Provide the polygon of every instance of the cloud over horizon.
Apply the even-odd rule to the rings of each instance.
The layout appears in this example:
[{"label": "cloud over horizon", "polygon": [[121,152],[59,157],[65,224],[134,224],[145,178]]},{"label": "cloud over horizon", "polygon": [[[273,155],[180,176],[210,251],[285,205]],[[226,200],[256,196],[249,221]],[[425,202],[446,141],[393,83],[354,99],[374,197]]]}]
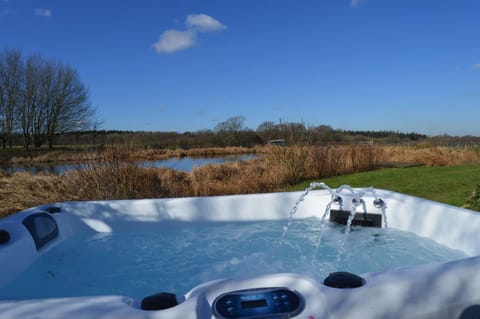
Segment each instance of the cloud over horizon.
[{"label": "cloud over horizon", "polygon": [[175,53],[175,52],[187,49],[193,46],[197,43],[196,39],[198,33],[205,33],[223,30],[227,27],[212,17],[205,14],[191,14],[186,17],[185,23],[188,29],[184,30],[167,30],[161,33],[158,41],[153,44],[155,51],[160,54],[163,53]]},{"label": "cloud over horizon", "polygon": [[476,69],[480,70],[480,63],[476,63],[471,66],[475,69]]}]

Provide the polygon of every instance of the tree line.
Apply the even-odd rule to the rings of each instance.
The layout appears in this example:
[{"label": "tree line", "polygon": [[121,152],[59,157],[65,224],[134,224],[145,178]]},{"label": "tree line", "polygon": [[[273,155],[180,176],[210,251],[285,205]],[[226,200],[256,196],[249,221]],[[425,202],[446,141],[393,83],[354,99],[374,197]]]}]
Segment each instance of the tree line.
[{"label": "tree line", "polygon": [[15,137],[21,136],[23,148],[27,149],[32,145],[37,148],[46,145],[52,148],[58,136],[64,132],[88,129],[94,121],[95,113],[89,102],[88,90],[81,81],[77,72],[74,68],[57,60],[49,59],[37,54],[24,57],[19,50],[11,49],[4,49],[0,54],[0,139],[3,149],[14,144]]},{"label": "tree line", "polygon": [[[291,122],[279,120],[278,122],[266,121],[260,124],[255,130],[245,126],[245,116],[235,116],[221,122],[210,129],[205,129],[191,132],[147,131],[105,130],[95,126],[93,121],[89,130],[78,130],[56,133],[55,140],[57,146],[86,145],[92,145],[133,144],[147,147],[160,148],[182,148],[186,149],[208,147],[242,146],[247,147],[266,144],[273,140],[284,140],[286,145],[300,144],[317,145],[363,144],[396,145],[416,145],[420,147],[437,146],[461,147],[468,146],[480,146],[480,137],[472,136],[451,136],[447,135],[435,136],[429,136],[417,133],[407,133],[396,131],[359,131],[335,129],[328,125],[306,125],[301,122]],[[12,140],[14,145],[21,145],[23,140],[22,133],[13,133]]]},{"label": "tree line", "polygon": [[[291,122],[279,120],[278,122],[266,121],[260,124],[255,130],[245,126],[245,116],[234,116],[216,124],[213,128],[190,132],[168,132],[105,130],[72,131],[59,134],[56,139],[58,145],[92,145],[92,136],[96,136],[97,144],[133,144],[156,148],[181,148],[188,149],[192,148],[211,147],[240,146],[249,147],[266,144],[274,140],[283,140],[285,145],[301,144],[318,145],[347,144],[360,144],[373,142],[375,144],[411,144],[430,139],[426,136],[414,133],[403,133],[391,131],[347,131],[333,128],[327,125],[306,125],[300,122]],[[17,141],[21,141],[21,137],[17,135]]]}]

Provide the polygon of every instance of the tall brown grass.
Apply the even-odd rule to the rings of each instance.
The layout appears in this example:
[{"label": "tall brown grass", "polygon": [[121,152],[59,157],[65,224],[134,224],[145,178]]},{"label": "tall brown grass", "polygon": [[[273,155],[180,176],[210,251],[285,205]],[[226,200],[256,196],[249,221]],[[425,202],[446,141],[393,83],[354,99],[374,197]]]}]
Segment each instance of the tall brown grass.
[{"label": "tall brown grass", "polygon": [[87,152],[71,151],[50,151],[30,156],[18,157],[13,157],[8,161],[12,165],[35,164],[42,163],[70,162],[78,162],[86,160],[95,152],[91,151]]},{"label": "tall brown grass", "polygon": [[76,198],[71,194],[62,191],[70,186],[71,181],[52,174],[46,174],[42,173],[34,175],[30,173],[20,172],[13,174],[6,174],[0,171],[0,204],[0,217],[34,206],[41,204],[53,202],[74,200]]},{"label": "tall brown grass", "polygon": [[187,173],[162,168],[158,169],[142,167],[134,156],[135,153],[129,148],[115,146],[109,148],[101,153],[99,158],[95,157],[91,161],[84,164],[77,170],[64,174],[65,178],[75,183],[70,183],[68,191],[77,194],[83,199],[132,199],[142,198],[184,196],[191,193],[189,186],[189,178]]},{"label": "tall brown grass", "polygon": [[383,152],[382,161],[397,162],[405,162],[418,163],[430,166],[437,166],[454,165],[476,163],[480,163],[480,150],[471,148],[469,149],[461,148],[439,147],[383,147]]},{"label": "tall brown grass", "polygon": [[416,162],[428,165],[440,165],[470,163],[480,163],[480,153],[470,150],[439,148],[418,149],[412,148],[361,146],[291,146],[287,147],[269,146],[257,151],[262,157],[247,161],[241,161],[219,165],[209,165],[195,168],[189,173],[163,168],[146,168],[138,164],[137,151],[134,147],[111,147],[90,156],[80,169],[59,175],[21,173],[7,174],[0,171],[0,217],[30,207],[50,202],[78,200],[104,200],[216,195],[266,192],[279,190],[307,179],[315,179],[375,169],[380,161]]},{"label": "tall brown grass", "polygon": [[100,160],[104,157],[103,153],[112,149],[127,149],[131,158],[138,160],[159,160],[171,158],[194,157],[207,157],[231,155],[242,154],[252,154],[259,151],[261,147],[250,148],[244,147],[217,147],[203,148],[181,149],[182,148],[171,149],[147,148],[132,144],[133,145],[123,145],[105,146],[95,149],[80,151],[50,151],[24,157],[14,157],[10,159],[9,164],[14,165],[47,163],[62,162],[87,162],[93,160]]},{"label": "tall brown grass", "polygon": [[299,182],[304,180],[338,175],[369,170],[375,168],[381,155],[381,149],[369,146],[327,147],[295,146],[288,147],[270,146],[264,154],[262,158],[246,162],[238,162],[221,165],[211,165],[195,168],[191,174],[194,195],[202,195],[248,193],[264,192],[276,190]]}]

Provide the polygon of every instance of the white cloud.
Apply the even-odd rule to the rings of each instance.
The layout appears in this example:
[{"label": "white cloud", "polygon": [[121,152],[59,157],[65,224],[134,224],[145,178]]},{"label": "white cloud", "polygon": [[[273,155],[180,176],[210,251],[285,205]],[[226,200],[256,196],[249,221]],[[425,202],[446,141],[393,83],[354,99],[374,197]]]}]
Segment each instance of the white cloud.
[{"label": "white cloud", "polygon": [[195,44],[195,33],[190,30],[183,31],[173,30],[165,30],[160,36],[159,40],[153,45],[157,53],[172,53],[189,48]]},{"label": "white cloud", "polygon": [[475,63],[477,64],[473,64],[472,66],[475,70],[476,69],[480,70],[480,63]]},{"label": "white cloud", "polygon": [[356,8],[358,7],[365,2],[367,1],[365,0],[351,0],[351,3],[350,4],[352,8]]},{"label": "white cloud", "polygon": [[52,11],[49,9],[40,8],[36,8],[34,12],[34,13],[36,16],[47,17],[51,17],[52,15]]},{"label": "white cloud", "polygon": [[172,53],[189,48],[195,45],[196,43],[197,34],[211,32],[226,29],[226,26],[221,23],[217,20],[205,14],[189,14],[186,19],[186,23],[187,29],[183,31],[181,30],[166,30],[160,35],[159,40],[152,45],[157,53]]},{"label": "white cloud", "polygon": [[186,23],[188,28],[201,32],[210,32],[215,31],[222,30],[227,27],[221,23],[217,20],[205,14],[189,14],[186,19]]}]

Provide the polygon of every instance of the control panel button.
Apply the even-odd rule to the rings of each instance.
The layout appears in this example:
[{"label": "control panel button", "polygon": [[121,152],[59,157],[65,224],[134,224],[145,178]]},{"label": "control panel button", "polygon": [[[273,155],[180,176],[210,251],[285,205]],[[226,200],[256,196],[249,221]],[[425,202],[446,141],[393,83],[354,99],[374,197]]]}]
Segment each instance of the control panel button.
[{"label": "control panel button", "polygon": [[297,315],[303,311],[304,307],[304,300],[299,292],[282,287],[274,287],[272,288],[258,288],[228,292],[217,297],[214,302],[212,307],[212,311],[215,317],[219,319],[248,319],[259,318],[268,319],[289,318]]}]

